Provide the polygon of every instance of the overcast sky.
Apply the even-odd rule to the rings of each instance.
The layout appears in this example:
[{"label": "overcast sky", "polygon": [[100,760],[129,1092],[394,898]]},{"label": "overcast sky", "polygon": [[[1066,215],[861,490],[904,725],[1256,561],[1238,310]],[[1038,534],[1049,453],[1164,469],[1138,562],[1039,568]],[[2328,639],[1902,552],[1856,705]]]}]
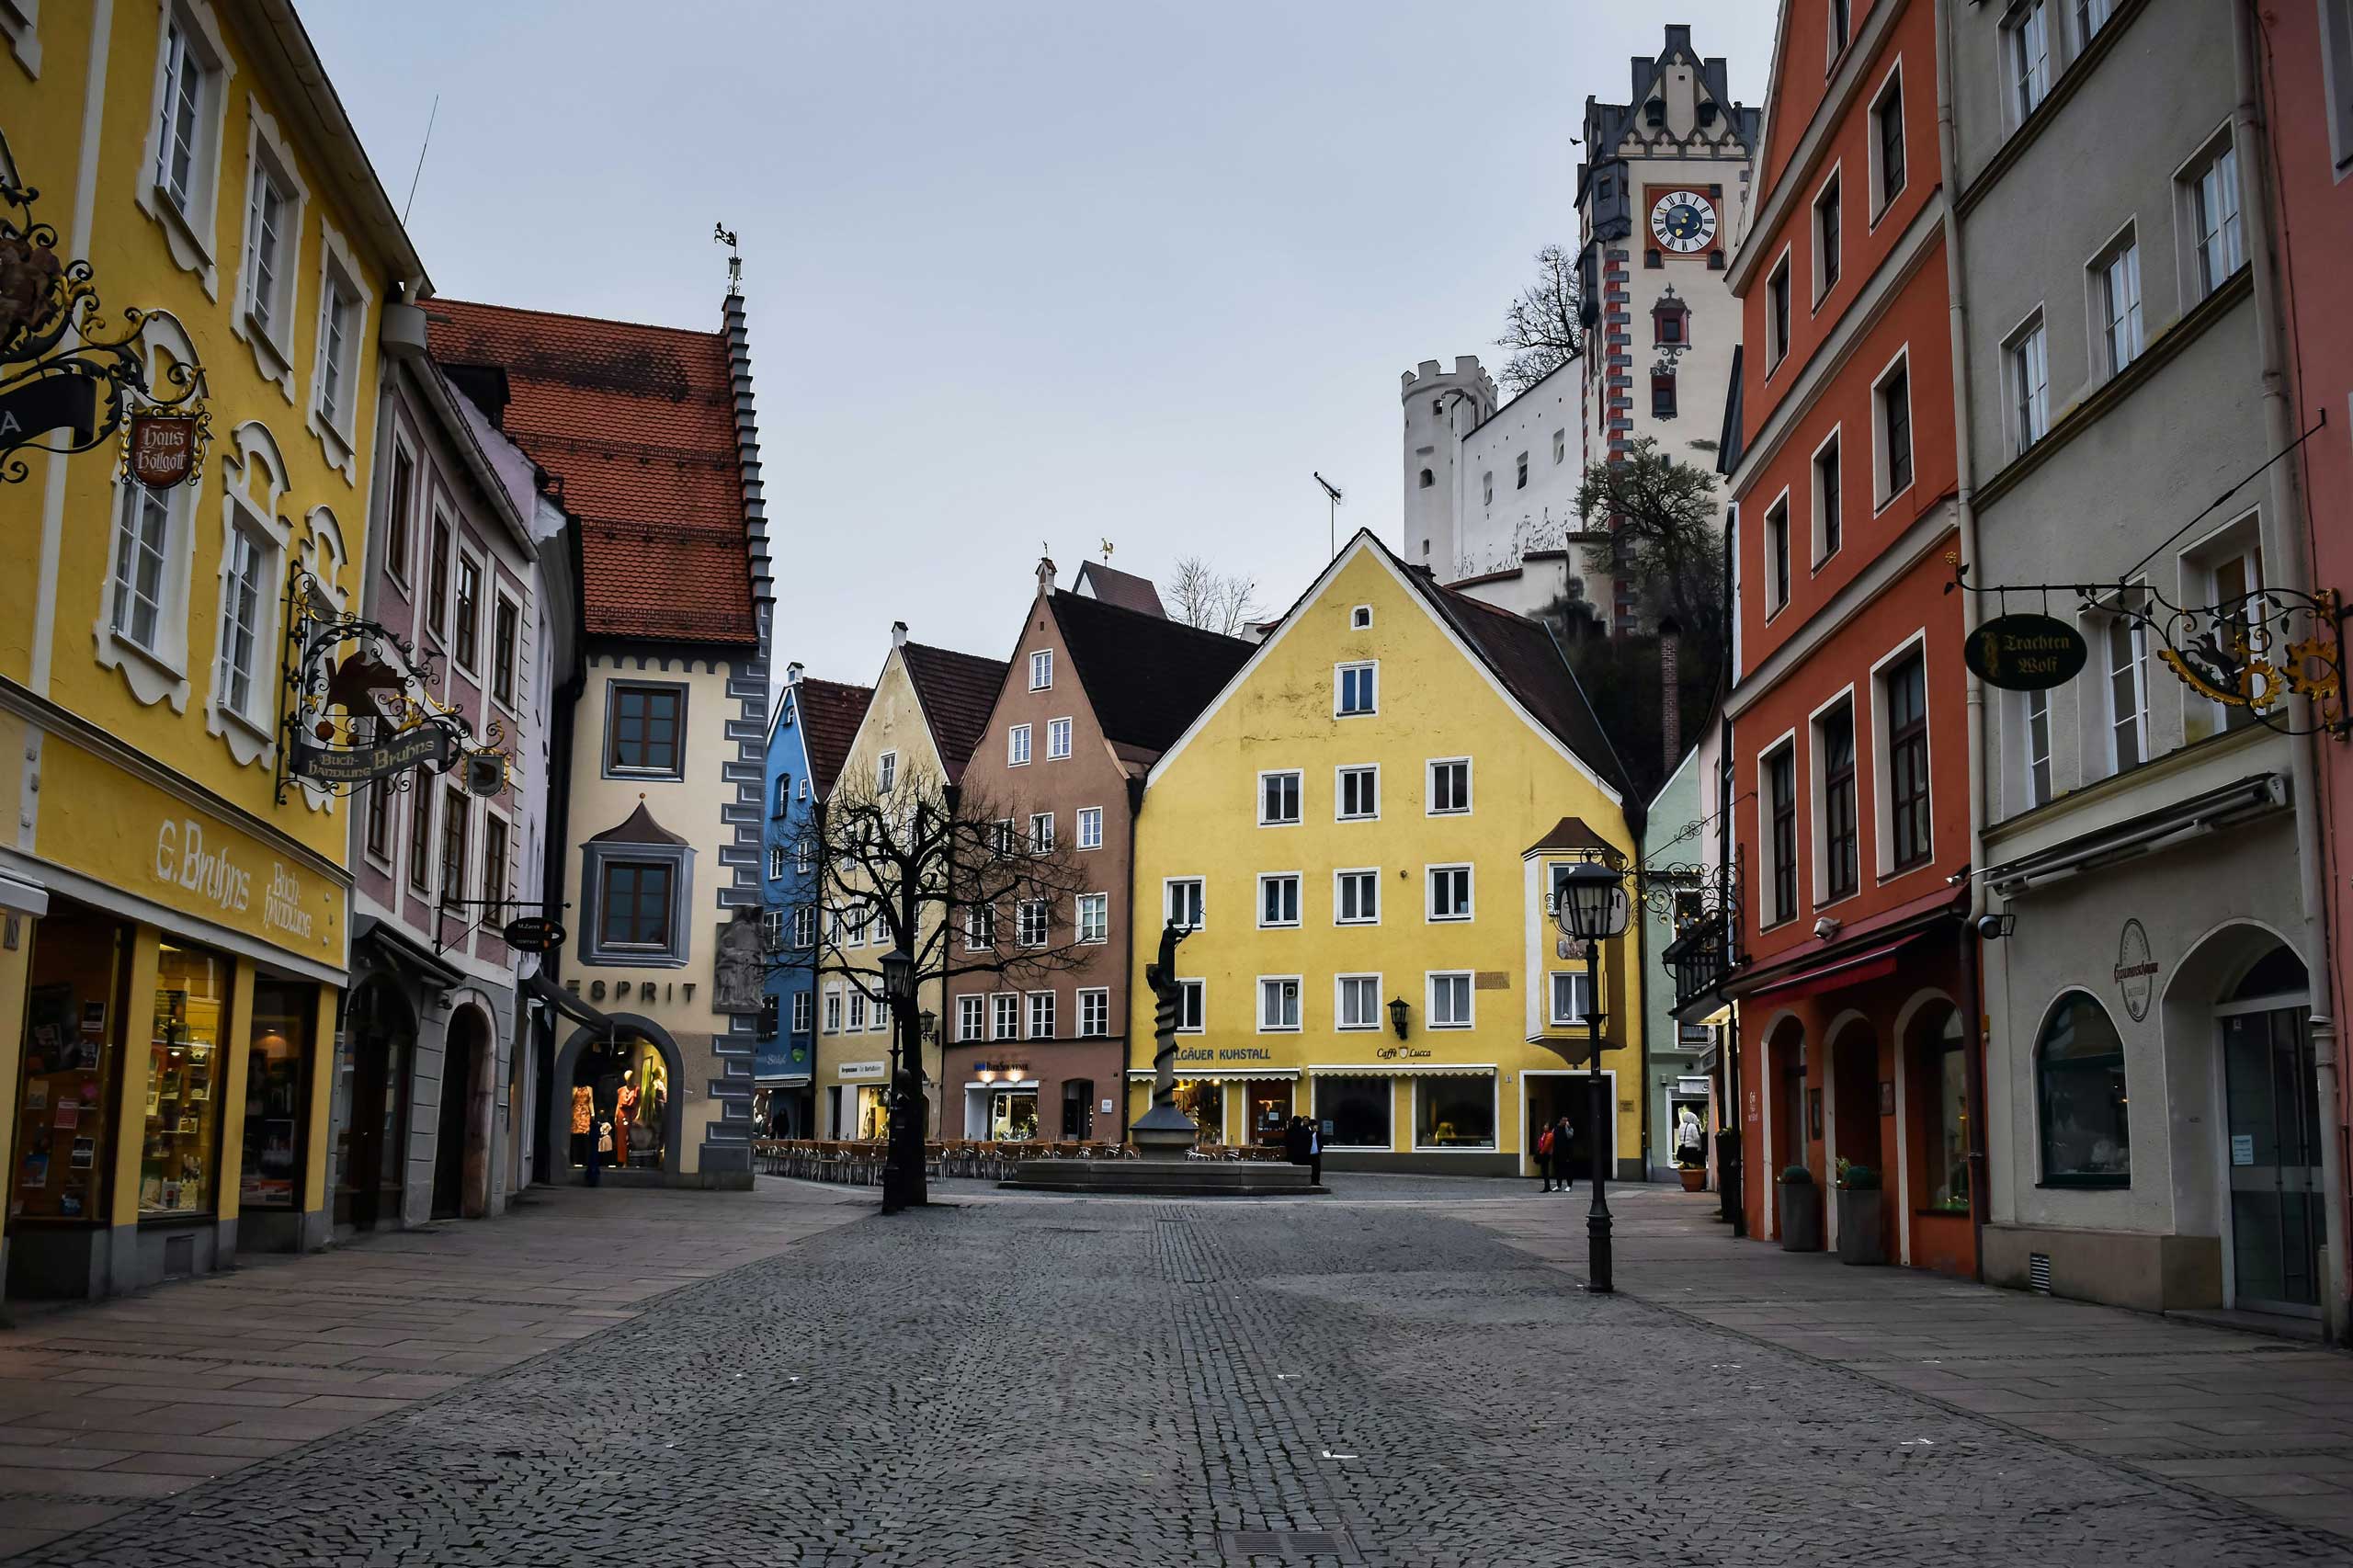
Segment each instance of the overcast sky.
[{"label": "overcast sky", "polygon": [[779,592],[778,660],[862,684],[880,670],[894,618],[918,639],[1001,657],[1015,641],[1041,544],[1071,577],[1109,539],[1115,566],[1162,578],[1188,552],[1254,577],[1270,608],[1289,604],[1328,557],[1318,469],[1347,491],[1339,524],[1400,537],[1399,374],[1424,358],[1484,357],[1540,244],[1574,242],[1574,182],[1583,99],[1624,100],[1630,56],[1656,54],[1665,19],[1690,21],[1700,51],[1728,56],[1736,97],[1761,99],[1775,7],[1764,0],[1699,0],[1665,8],[1590,0],[949,0],[811,4],[699,0],[301,0],[301,12],[396,205],[405,200],[434,95],[440,104],[409,223],[438,292],[453,298],[715,328],[726,276],[714,221],[740,234]]}]

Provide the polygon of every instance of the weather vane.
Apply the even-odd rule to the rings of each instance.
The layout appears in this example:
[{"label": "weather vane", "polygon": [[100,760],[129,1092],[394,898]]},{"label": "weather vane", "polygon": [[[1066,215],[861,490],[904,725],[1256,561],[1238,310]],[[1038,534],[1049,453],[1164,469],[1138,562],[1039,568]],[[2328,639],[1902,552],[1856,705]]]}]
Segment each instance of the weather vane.
[{"label": "weather vane", "polygon": [[724,244],[730,248],[729,267],[731,292],[740,291],[742,263],[736,233],[724,228],[723,222],[714,223],[713,242]]},{"label": "weather vane", "polygon": [[1101,540],[1101,553],[1107,564],[1113,553],[1114,548],[1112,541],[1106,538]]}]

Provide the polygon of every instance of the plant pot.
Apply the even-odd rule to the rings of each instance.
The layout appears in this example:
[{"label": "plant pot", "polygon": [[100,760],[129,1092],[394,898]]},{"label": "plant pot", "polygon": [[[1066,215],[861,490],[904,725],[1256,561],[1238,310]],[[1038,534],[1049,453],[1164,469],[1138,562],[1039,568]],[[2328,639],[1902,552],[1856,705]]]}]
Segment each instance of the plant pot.
[{"label": "plant pot", "polygon": [[1838,1188],[1836,1195],[1840,1237],[1837,1248],[1841,1262],[1851,1265],[1884,1265],[1887,1261],[1881,1227],[1884,1192],[1880,1189]]},{"label": "plant pot", "polygon": [[1678,1168],[1678,1176],[1685,1192],[1696,1193],[1705,1191],[1706,1173],[1703,1167],[1684,1166]]},{"label": "plant pot", "polygon": [[1781,1234],[1780,1244],[1783,1250],[1797,1252],[1819,1251],[1823,1246],[1823,1208],[1821,1188],[1815,1185],[1784,1182],[1779,1185]]}]

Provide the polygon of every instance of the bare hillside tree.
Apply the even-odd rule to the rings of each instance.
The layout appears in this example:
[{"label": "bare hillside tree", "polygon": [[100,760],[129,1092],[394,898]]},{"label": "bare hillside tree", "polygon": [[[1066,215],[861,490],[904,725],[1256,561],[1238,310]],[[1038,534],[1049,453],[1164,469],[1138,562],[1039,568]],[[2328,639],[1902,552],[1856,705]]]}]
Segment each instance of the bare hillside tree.
[{"label": "bare hillside tree", "polygon": [[1538,279],[1507,307],[1505,334],[1495,341],[1498,347],[1514,351],[1497,379],[1506,396],[1522,392],[1582,354],[1581,289],[1574,255],[1557,244],[1548,244],[1537,253]]},{"label": "bare hillside tree", "polygon": [[1188,556],[1179,561],[1165,592],[1176,619],[1191,626],[1231,636],[1239,635],[1267,614],[1256,598],[1255,582],[1242,575],[1219,573],[1199,556]]}]

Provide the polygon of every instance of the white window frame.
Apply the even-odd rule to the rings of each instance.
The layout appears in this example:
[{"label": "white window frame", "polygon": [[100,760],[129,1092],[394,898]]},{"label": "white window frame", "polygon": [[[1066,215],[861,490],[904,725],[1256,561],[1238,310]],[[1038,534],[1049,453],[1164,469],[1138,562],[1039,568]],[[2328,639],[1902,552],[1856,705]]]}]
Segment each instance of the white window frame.
[{"label": "white window frame", "polygon": [[1028,844],[1031,855],[1041,856],[1052,853],[1055,846],[1055,823],[1054,812],[1032,812],[1029,817]]},{"label": "white window frame", "polygon": [[[1805,779],[1797,756],[1796,730],[1793,726],[1762,747],[1757,756],[1754,790],[1757,816],[1759,883],[1755,892],[1757,929],[1761,932],[1796,921],[1811,903],[1807,859],[1802,839],[1809,809],[1804,797]],[[1775,857],[1770,776],[1772,765],[1785,751],[1790,758],[1793,831],[1790,850],[1795,859],[1790,868],[1793,891],[1791,914],[1785,920],[1773,913],[1773,890],[1779,868]]]},{"label": "white window frame", "polygon": [[1162,920],[1164,926],[1177,914],[1176,900],[1179,887],[1194,889],[1192,920],[1184,929],[1198,931],[1205,927],[1206,903],[1206,878],[1199,875],[1167,877],[1163,879]]},{"label": "white window frame", "polygon": [[[1304,793],[1302,769],[1264,769],[1257,774],[1257,811],[1259,826],[1298,826],[1303,822]],[[1267,816],[1267,781],[1276,778],[1290,778],[1292,783],[1292,814],[1285,819]]]},{"label": "white window frame", "polygon": [[790,1032],[795,1035],[806,1035],[814,1033],[815,996],[806,989],[795,991],[792,994],[792,1006],[790,1017]]},{"label": "white window frame", "polygon": [[1004,1041],[1018,1040],[1024,1017],[1024,1010],[1021,994],[1017,992],[990,994],[990,1040]]},{"label": "white window frame", "polygon": [[2071,0],[2069,14],[2075,24],[2075,47],[2076,55],[2081,55],[2089,47],[2092,40],[2112,17],[2115,0]]},{"label": "white window frame", "polygon": [[[1469,1030],[1476,1028],[1476,972],[1470,970],[1438,970],[1426,971],[1424,1028],[1430,1030]],[[1465,1016],[1461,1018],[1441,1018],[1436,1001],[1440,981],[1452,982],[1458,980],[1461,983],[1461,993],[1465,1005]]]},{"label": "white window frame", "polygon": [[[1883,513],[1917,484],[1919,465],[1919,440],[1909,362],[1909,346],[1906,341],[1871,381],[1870,417],[1872,431],[1874,517]],[[1901,488],[1890,488],[1893,456],[1885,394],[1888,382],[1899,372],[1904,375],[1909,471]]]},{"label": "white window frame", "polygon": [[844,993],[843,987],[837,984],[827,987],[824,995],[824,1032],[830,1035],[845,1033],[843,1011]]},{"label": "white window frame", "polygon": [[882,752],[878,756],[876,772],[876,789],[878,794],[888,794],[895,790],[897,771],[898,755],[895,750]]},{"label": "white window frame", "polygon": [[[1176,983],[1179,992],[1179,1003],[1176,1033],[1199,1035],[1206,1031],[1206,980],[1201,978],[1179,978]],[[1185,1020],[1189,1011],[1195,1021],[1188,1024]]]},{"label": "white window frame", "polygon": [[[1299,1034],[1304,1030],[1303,976],[1295,973],[1260,975],[1256,977],[1256,1034]],[[1287,986],[1295,1019],[1288,1024],[1268,1022],[1267,1005],[1269,986]]]},{"label": "white window frame", "polygon": [[1895,201],[1915,181],[1915,160],[1909,142],[1908,125],[1900,115],[1898,122],[1904,152],[1904,184],[1893,192],[1887,190],[1881,127],[1882,113],[1891,91],[1907,101],[1897,108],[1908,108],[1908,96],[1903,81],[1903,62],[1900,54],[1874,88],[1869,99],[1866,123],[1870,195],[1869,231],[1874,233]]},{"label": "white window frame", "polygon": [[1790,492],[1785,487],[1765,511],[1762,542],[1766,556],[1761,563],[1768,621],[1786,608],[1793,593],[1795,555],[1790,515]]},{"label": "white window frame", "polygon": [[[1831,291],[1844,278],[1844,242],[1847,232],[1842,160],[1835,164],[1815,188],[1809,206],[1810,245],[1813,286],[1809,314],[1816,314]],[[1824,230],[1823,222],[1824,199],[1835,187],[1839,216],[1837,246],[1835,260],[1824,242]],[[1825,259],[1833,259],[1835,273],[1826,276]]]},{"label": "white window frame", "polygon": [[[1303,904],[1301,871],[1260,872],[1256,878],[1257,890],[1256,924],[1259,929],[1297,928],[1302,925]],[[1290,891],[1290,918],[1267,918],[1267,897],[1269,886],[1279,887],[1287,883]]]},{"label": "white window frame", "polygon": [[[1426,815],[1466,816],[1472,814],[1475,807],[1473,760],[1468,756],[1431,757],[1426,760],[1425,778],[1426,788]],[[1459,806],[1440,807],[1437,805],[1437,770],[1442,767],[1450,767],[1459,764],[1462,770],[1462,803]]]},{"label": "white window frame", "polygon": [[1794,300],[1791,275],[1791,246],[1786,243],[1767,275],[1765,293],[1765,333],[1767,350],[1767,374],[1769,378],[1788,358],[1794,322]]},{"label": "white window frame", "polygon": [[[2026,811],[2046,804],[2057,795],[2052,744],[2052,721],[2047,689],[2018,692],[2014,710],[2020,764],[2018,778]],[[2039,703],[2042,731],[2039,756],[2035,730]],[[2036,782],[2038,767],[2047,779],[2047,788]]]},{"label": "white window frame", "polygon": [[1051,689],[1053,656],[1051,649],[1041,649],[1031,652],[1029,662],[1029,689],[1032,692]]},{"label": "white window frame", "polygon": [[988,1022],[988,996],[984,994],[972,994],[958,996],[957,1038],[958,1043],[983,1043],[986,1040]]},{"label": "white window frame", "polygon": [[2049,375],[2048,332],[2043,306],[2040,303],[2002,342],[2002,371],[2005,392],[2006,418],[2013,457],[2022,455],[2049,432]]},{"label": "white window frame", "polygon": [[[2105,615],[2099,628],[2097,654],[2103,690],[2103,719],[2108,733],[2105,751],[2111,777],[2120,775],[2154,759],[2150,733],[2149,655],[2145,625],[2123,615]],[[2120,749],[2119,730],[2124,717],[2118,710],[2117,676],[2123,672],[2117,667],[2111,638],[2116,628],[2126,628],[2132,680],[2136,744],[2141,755],[2127,763]]]},{"label": "white window frame", "polygon": [[[1589,974],[1582,968],[1572,970],[1548,970],[1547,989],[1547,1017],[1549,1028],[1582,1028],[1587,1025],[1593,1002]],[[1572,1002],[1582,1002],[1566,1012],[1563,1011],[1561,989],[1562,982],[1568,982]]]},{"label": "white window frame", "polygon": [[[1379,765],[1374,763],[1338,764],[1335,768],[1335,821],[1344,823],[1379,821],[1381,795]],[[1346,808],[1349,778],[1361,774],[1370,779],[1373,809],[1369,812],[1349,812]]]},{"label": "white window frame", "polygon": [[[1816,574],[1843,549],[1847,516],[1843,503],[1847,472],[1843,440],[1843,423],[1834,426],[1809,456],[1808,473],[1812,552],[1810,574]],[[1833,544],[1827,537],[1829,516],[1824,494],[1822,461],[1824,452],[1835,449],[1838,471],[1836,480],[1839,539]]]},{"label": "white window frame", "polygon": [[[453,562],[449,601],[451,611],[449,647],[451,665],[472,677],[486,691],[484,611],[488,598],[493,597],[489,562],[483,554],[465,546],[460,534]],[[465,602],[463,587],[468,568],[472,568],[476,589],[470,617]],[[470,663],[463,654],[470,632],[473,656]]]},{"label": "white window frame", "polygon": [[786,846],[779,845],[773,845],[768,847],[767,878],[771,881],[779,881],[787,875],[788,859]]},{"label": "white window frame", "polygon": [[762,911],[761,917],[763,944],[766,951],[772,953],[784,951],[784,912],[780,909],[770,908]]},{"label": "white window frame", "polygon": [[1370,605],[1360,604],[1351,608],[1350,621],[1351,630],[1358,631],[1370,629],[1373,624],[1374,612]]},{"label": "white window frame", "polygon": [[2007,123],[2014,130],[2022,126],[2048,98],[2056,72],[2055,48],[2047,0],[2025,0],[2015,5],[2000,25],[2001,77]]},{"label": "white window frame", "polygon": [[997,945],[995,904],[987,903],[976,903],[964,905],[964,949],[969,952],[992,951]]},{"label": "white window frame", "polygon": [[[1036,949],[1047,947],[1051,939],[1051,906],[1047,900],[1019,900],[1017,906],[1016,947],[1026,949]],[[1034,921],[1035,939],[1030,939]]]},{"label": "white window frame", "polygon": [[1048,720],[1048,760],[1068,759],[1072,756],[1073,743],[1073,722],[1071,718],[1063,717]]},{"label": "white window frame", "polygon": [[1027,722],[1009,726],[1007,733],[1007,767],[1021,767],[1029,765],[1031,758],[1032,726]]},{"label": "white window frame", "polygon": [[1075,847],[1081,851],[1099,849],[1103,844],[1103,807],[1081,807],[1076,812],[1076,835]]},{"label": "white window frame", "polygon": [[[1384,1006],[1379,993],[1384,988],[1381,973],[1376,972],[1342,972],[1335,975],[1333,1027],[1336,1032],[1377,1032],[1382,1027]],[[1353,984],[1360,986],[1370,984],[1372,1000],[1368,1017],[1360,1022],[1349,1022],[1347,998],[1349,987]]]},{"label": "white window frame", "polygon": [[[319,275],[316,290],[315,344],[307,415],[308,426],[318,438],[330,466],[342,472],[347,483],[354,484],[359,409],[368,390],[359,374],[375,308],[374,293],[364,282],[365,274],[342,233],[321,220]],[[338,302],[347,303],[351,313],[340,342],[340,360],[330,367],[336,347],[329,332],[330,313]],[[332,413],[325,403],[332,367],[339,393]]]},{"label": "white window frame", "polygon": [[[1109,913],[1109,894],[1106,892],[1078,893],[1074,900],[1074,914],[1077,942],[1086,945],[1101,945],[1108,942]],[[1089,914],[1091,908],[1094,917],[1090,922]],[[1089,934],[1091,925],[1094,934]]]},{"label": "white window frame", "polygon": [[[1877,880],[1883,881],[1901,871],[1915,871],[1935,864],[1936,803],[1934,687],[1927,668],[1926,630],[1915,631],[1870,665],[1870,773],[1874,799],[1872,817]],[[1893,738],[1888,677],[1896,665],[1915,655],[1921,660],[1924,734],[1929,747],[1928,783],[1930,805],[1927,850],[1920,859],[1901,869],[1895,865],[1893,831],[1895,794],[1892,751]],[[1858,767],[1859,834],[1864,774]],[[1859,725],[1857,745],[1859,759],[1865,741]]]},{"label": "white window frame", "polygon": [[1076,1039],[1107,1039],[1110,1034],[1109,991],[1108,987],[1084,987],[1075,989],[1076,1018]]},{"label": "white window frame", "polygon": [[[1475,920],[1475,865],[1468,862],[1448,862],[1425,865],[1425,920],[1430,924],[1460,924]],[[1458,914],[1440,915],[1437,911],[1436,892],[1439,873],[1462,872],[1464,898],[1462,911]]]},{"label": "white window frame", "polygon": [[1026,992],[1023,1012],[1024,1039],[1050,1040],[1056,1038],[1056,993],[1050,989]]},{"label": "white window frame", "polygon": [[2324,101],[2329,122],[2330,145],[2336,177],[2340,182],[2353,173],[2353,0],[2318,0],[2320,23]]},{"label": "white window frame", "polygon": [[852,983],[847,992],[848,1008],[845,1032],[862,1032],[868,1029],[869,1000],[862,986]]},{"label": "white window frame", "polygon": [[[1333,923],[1336,926],[1377,926],[1381,924],[1381,872],[1379,867],[1354,867],[1336,869],[1333,873]],[[1365,878],[1372,892],[1370,915],[1360,913],[1353,916],[1344,914],[1344,883],[1350,878]]]},{"label": "white window frame", "polygon": [[[290,405],[295,401],[293,329],[300,302],[299,272],[309,192],[274,118],[250,95],[244,211],[230,326],[233,334],[250,346],[262,378],[278,386]],[[277,254],[265,295],[258,264],[261,229],[258,192],[265,181],[281,196],[282,209],[277,230]]]},{"label": "white window frame", "polygon": [[795,906],[792,916],[791,936],[795,950],[808,950],[817,946],[817,911],[813,904],[802,903]]},{"label": "white window frame", "polygon": [[[1334,666],[1334,717],[1338,718],[1372,716],[1379,713],[1379,662],[1375,660],[1340,662]],[[1345,688],[1350,674],[1359,674],[1366,677],[1370,701],[1368,707],[1347,708],[1344,701]]]},{"label": "white window frame", "polygon": [[[163,228],[175,265],[199,277],[209,297],[219,299],[218,266],[213,252],[229,88],[236,72],[210,0],[165,0],[158,33],[146,142],[134,190],[135,204]],[[184,58],[192,59],[205,74],[193,105],[191,154],[184,196],[170,191],[165,172],[167,118],[175,108],[176,78],[170,46],[176,35],[182,42]]]},{"label": "white window frame", "polygon": [[[2125,222],[2086,264],[2086,315],[2096,380],[2112,379],[2145,353],[2145,301],[2141,274],[2136,220]],[[2130,265],[2125,268],[2132,296],[2130,304],[2118,314],[2110,315],[2111,269],[2127,257]]]},{"label": "white window frame", "polygon": [[[2180,238],[2179,274],[2182,307],[2187,310],[2230,282],[2247,260],[2242,175],[2232,129],[2227,122],[2176,171],[2177,232]],[[2225,247],[2228,265],[2217,270],[2206,230],[2207,176],[2219,169],[2227,170],[2228,217],[2213,230],[2212,243]]]},{"label": "white window frame", "polygon": [[[292,528],[278,516],[285,488],[282,460],[274,443],[256,427],[238,430],[233,439],[237,454],[222,465],[221,551],[217,564],[213,654],[207,728],[222,737],[241,767],[261,761],[273,754],[283,583]],[[232,702],[226,650],[233,568],[241,538],[255,550],[255,593],[245,699],[242,703]]]},{"label": "white window frame", "polygon": [[[188,674],[193,562],[199,506],[210,475],[201,473],[156,494],[163,525],[153,599],[155,608],[153,637],[143,642],[114,627],[118,579],[125,570],[126,515],[149,494],[116,466],[111,479],[114,498],[108,517],[108,561],[99,585],[93,631],[97,663],[120,672],[139,703],[151,706],[167,699],[179,710],[191,694]],[[161,375],[162,349],[184,364],[197,361],[194,347],[168,315],[148,318],[147,367],[151,378]],[[257,423],[239,427],[231,439],[246,464],[254,463],[256,452],[274,460],[278,449]],[[272,472],[263,513],[274,525],[284,487],[282,462],[266,461]],[[222,483],[238,458],[221,459]],[[276,667],[274,637],[270,667]],[[273,608],[281,596],[273,590]],[[255,488],[249,479],[239,487]]]}]

